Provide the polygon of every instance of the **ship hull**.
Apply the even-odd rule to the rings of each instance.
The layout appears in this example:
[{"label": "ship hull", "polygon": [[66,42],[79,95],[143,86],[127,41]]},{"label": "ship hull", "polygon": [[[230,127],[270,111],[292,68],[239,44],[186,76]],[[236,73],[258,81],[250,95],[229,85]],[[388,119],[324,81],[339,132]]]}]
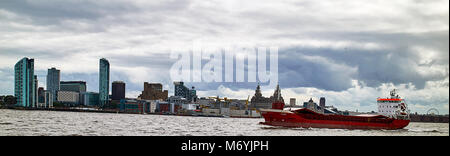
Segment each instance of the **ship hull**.
[{"label": "ship hull", "polygon": [[405,127],[409,124],[410,120],[406,120],[387,118],[383,118],[379,116],[369,117],[352,116],[334,115],[325,115],[316,113],[309,111],[305,115],[304,112],[308,110],[303,110],[303,113],[284,111],[279,110],[277,111],[262,111],[262,115],[265,119],[265,122],[261,122],[261,124],[275,126],[291,127],[314,128],[346,129],[386,129],[390,130],[401,129]]}]

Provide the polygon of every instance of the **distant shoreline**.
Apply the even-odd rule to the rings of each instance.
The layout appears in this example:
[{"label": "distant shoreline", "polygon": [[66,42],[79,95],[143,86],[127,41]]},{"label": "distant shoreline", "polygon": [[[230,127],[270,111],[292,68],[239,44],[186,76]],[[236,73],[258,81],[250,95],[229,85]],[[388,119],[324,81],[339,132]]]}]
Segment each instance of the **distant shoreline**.
[{"label": "distant shoreline", "polygon": [[[98,113],[104,113],[123,114],[143,114],[141,113],[123,112],[121,112],[117,110],[96,110],[85,108],[64,108],[32,108],[14,107],[0,107],[0,109],[18,110],[29,111],[51,111],[70,112],[79,112]],[[147,115],[145,114],[153,115],[172,115],[170,114],[166,114],[150,113],[146,113],[142,115]]]},{"label": "distant shoreline", "polygon": [[[146,115],[156,115],[175,116],[182,116],[201,117],[207,117],[222,118],[226,118],[222,116],[206,116],[202,115],[198,116],[190,115],[170,114],[158,113],[147,113],[143,114],[141,113],[125,112],[121,112],[117,110],[95,110],[83,109],[63,108],[32,108],[12,107],[1,107],[0,109],[18,110],[27,111],[50,111],[69,112],[77,112],[96,113],[100,113],[119,114],[127,114]],[[245,117],[228,117],[231,118],[247,118]]]}]

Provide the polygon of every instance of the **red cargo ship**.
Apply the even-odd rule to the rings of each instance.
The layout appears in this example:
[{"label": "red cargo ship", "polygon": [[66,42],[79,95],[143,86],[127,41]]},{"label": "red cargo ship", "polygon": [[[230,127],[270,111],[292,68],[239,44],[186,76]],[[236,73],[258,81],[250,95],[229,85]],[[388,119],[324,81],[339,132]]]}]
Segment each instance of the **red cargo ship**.
[{"label": "red cargo ship", "polygon": [[396,129],[401,129],[407,126],[410,122],[409,113],[403,99],[395,95],[395,90],[391,92],[391,98],[378,98],[378,104],[379,114],[361,115],[349,116],[351,115],[329,114],[322,113],[306,108],[294,110],[283,110],[283,103],[277,102],[273,103],[273,109],[262,109],[260,114],[264,117],[265,121],[260,124],[275,126],[313,128],[327,128],[350,129],[387,129],[391,130]]}]

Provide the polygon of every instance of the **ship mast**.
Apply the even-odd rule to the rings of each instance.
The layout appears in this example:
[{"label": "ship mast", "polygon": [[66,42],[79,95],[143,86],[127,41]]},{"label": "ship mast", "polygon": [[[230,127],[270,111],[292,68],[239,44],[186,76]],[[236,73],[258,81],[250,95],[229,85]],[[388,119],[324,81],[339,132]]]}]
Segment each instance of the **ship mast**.
[{"label": "ship mast", "polygon": [[280,101],[281,93],[281,91],[279,89],[279,84],[278,82],[277,87],[278,95],[277,100]]},{"label": "ship mast", "polygon": [[396,94],[397,89],[392,89],[394,90],[390,91],[390,94],[392,98],[397,97],[399,96],[397,95]]}]

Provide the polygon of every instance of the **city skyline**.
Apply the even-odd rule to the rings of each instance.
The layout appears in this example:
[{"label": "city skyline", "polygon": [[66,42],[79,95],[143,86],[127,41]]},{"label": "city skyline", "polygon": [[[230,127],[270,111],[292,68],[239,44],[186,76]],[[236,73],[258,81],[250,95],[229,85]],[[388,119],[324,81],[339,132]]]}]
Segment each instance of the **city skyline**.
[{"label": "city skyline", "polygon": [[[376,110],[376,98],[385,96],[388,91],[394,88],[399,89],[399,94],[406,99],[412,111],[423,113],[432,108],[437,108],[439,112],[448,114],[449,97],[448,22],[448,1],[434,1],[366,2],[344,1],[336,2],[294,1],[260,3],[249,1],[245,3],[214,1],[209,3],[200,1],[174,1],[158,3],[132,1],[98,2],[77,2],[73,1],[35,2],[18,0],[11,2],[0,2],[0,50],[0,95],[14,95],[14,64],[24,57],[35,58],[35,73],[38,77],[39,87],[46,86],[47,69],[54,67],[61,71],[61,81],[86,81],[88,91],[99,92],[98,58],[107,58],[111,64],[110,82],[123,80],[127,85],[126,91],[127,97],[137,97],[143,89],[143,82],[162,83],[164,89],[169,90],[169,96],[174,94],[173,82],[167,72],[176,60],[170,59],[169,54],[171,48],[190,49],[194,41],[222,46],[246,44],[256,46],[279,46],[279,82],[285,99],[296,98],[298,102],[308,101],[311,96],[316,102],[321,97],[326,97],[327,103],[341,109],[367,111]],[[196,86],[198,96],[217,96],[244,99],[253,94],[257,83],[186,83],[187,87]],[[273,92],[273,88],[263,88],[262,94],[269,97]],[[72,10],[84,10],[79,12]]]}]

